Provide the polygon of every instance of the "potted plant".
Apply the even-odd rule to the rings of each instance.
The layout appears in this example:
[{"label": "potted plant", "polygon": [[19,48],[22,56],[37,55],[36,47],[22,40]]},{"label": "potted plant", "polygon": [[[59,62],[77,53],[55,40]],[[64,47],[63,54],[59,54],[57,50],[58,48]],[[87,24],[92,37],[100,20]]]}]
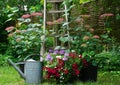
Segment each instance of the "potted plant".
[{"label": "potted plant", "polygon": [[67,83],[74,82],[75,79],[78,79],[81,72],[82,62],[81,64],[81,59],[75,52],[71,52],[69,51],[68,53],[68,50],[60,49],[56,49],[54,50],[48,50],[50,51],[46,53],[44,57],[44,62],[45,60],[44,64],[45,78],[46,79],[48,80],[52,78],[53,79],[58,83],[64,84]]},{"label": "potted plant", "polygon": [[80,80],[84,82],[89,81],[97,81],[97,76],[98,68],[99,60],[93,58],[93,55],[88,54],[84,53],[83,54],[82,56],[81,54],[82,64],[83,64],[81,70],[81,74],[79,78],[80,78]]},{"label": "potted plant", "polygon": [[[79,32],[75,34],[74,33],[71,37],[73,38],[71,40],[72,46],[71,48],[75,50],[76,50],[77,53],[82,55],[82,59],[84,63],[83,64],[83,68],[82,66],[80,78],[83,81],[96,81],[97,79],[97,71],[99,63],[100,61],[101,63],[101,58],[96,56],[98,54],[102,52],[105,48],[106,44],[108,44],[109,43],[111,39],[109,38],[107,33],[105,34],[98,35],[94,34],[94,29],[92,28],[84,28],[80,27],[79,30]],[[84,65],[85,63],[85,67]],[[93,72],[95,73],[92,73]]]}]

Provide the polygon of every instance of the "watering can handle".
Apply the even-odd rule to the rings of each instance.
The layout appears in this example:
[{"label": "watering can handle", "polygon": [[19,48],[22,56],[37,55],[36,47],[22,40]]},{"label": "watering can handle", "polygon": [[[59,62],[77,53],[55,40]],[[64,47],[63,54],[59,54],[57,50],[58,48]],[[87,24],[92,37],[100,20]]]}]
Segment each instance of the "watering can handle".
[{"label": "watering can handle", "polygon": [[29,58],[33,56],[40,56],[41,58],[41,55],[39,54],[30,54],[32,55],[28,55],[25,59],[24,57],[24,61],[25,61]]},{"label": "watering can handle", "polygon": [[18,72],[24,79],[26,78],[24,74],[16,65],[12,60],[8,59],[8,61]]}]

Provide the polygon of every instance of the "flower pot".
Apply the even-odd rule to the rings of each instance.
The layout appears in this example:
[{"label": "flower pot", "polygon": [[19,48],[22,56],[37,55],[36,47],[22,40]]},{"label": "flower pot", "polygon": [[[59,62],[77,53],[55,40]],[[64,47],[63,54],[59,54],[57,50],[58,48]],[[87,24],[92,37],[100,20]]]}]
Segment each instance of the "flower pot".
[{"label": "flower pot", "polygon": [[79,77],[81,81],[85,82],[88,81],[93,81],[93,82],[97,81],[97,75],[98,67],[96,66],[94,66],[90,64],[90,65],[87,66],[82,68],[81,70],[80,77]]}]

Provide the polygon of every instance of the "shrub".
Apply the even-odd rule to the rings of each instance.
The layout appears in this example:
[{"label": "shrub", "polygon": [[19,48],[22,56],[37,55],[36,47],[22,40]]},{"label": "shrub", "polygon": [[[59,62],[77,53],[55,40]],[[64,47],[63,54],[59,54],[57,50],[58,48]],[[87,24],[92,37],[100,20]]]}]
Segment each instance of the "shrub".
[{"label": "shrub", "polygon": [[8,55],[4,55],[0,54],[0,66],[7,66],[8,64],[7,60],[12,57]]},{"label": "shrub", "polygon": [[41,22],[42,18],[42,13],[37,12],[33,12],[35,13],[27,14],[23,15],[22,17],[18,19],[18,23],[17,23],[16,27],[12,26],[6,28],[5,30],[9,33],[8,36],[9,42],[11,46],[10,46],[12,51],[14,52],[13,55],[14,56],[15,56],[20,60],[18,61],[22,61],[27,55],[32,54],[39,53],[41,41],[40,38],[42,34],[42,23],[41,25],[42,21]]}]

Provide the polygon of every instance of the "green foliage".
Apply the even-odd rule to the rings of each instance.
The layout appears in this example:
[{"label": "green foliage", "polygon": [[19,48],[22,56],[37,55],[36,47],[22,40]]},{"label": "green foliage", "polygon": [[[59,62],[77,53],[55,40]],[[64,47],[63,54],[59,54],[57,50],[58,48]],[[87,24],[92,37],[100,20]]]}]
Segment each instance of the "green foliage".
[{"label": "green foliage", "polygon": [[94,0],[80,0],[80,3],[83,4],[89,2]]},{"label": "green foliage", "polygon": [[[18,18],[18,22],[15,28],[14,26],[12,30],[10,30],[6,28],[6,31],[8,31],[9,35],[8,34],[9,38],[8,36],[9,41],[13,56],[18,57],[20,62],[22,60],[28,55],[31,54],[39,53],[41,41],[40,38],[42,34],[42,22],[38,20],[41,20],[42,19],[41,14],[42,13],[38,13],[40,14],[40,16],[36,15],[32,17],[24,18],[25,17],[21,18]],[[26,16],[28,15],[24,15],[22,16]],[[37,13],[32,13],[35,14]],[[9,26],[8,28],[10,28]]]},{"label": "green foliage", "polygon": [[105,70],[109,71],[120,70],[118,67],[120,66],[120,47],[119,46],[115,46],[114,49],[110,50],[111,51],[107,51],[101,52],[101,53],[96,55],[95,57],[99,58],[100,59],[101,59],[99,63],[99,68],[100,66],[101,70]]},{"label": "green foliage", "polygon": [[7,60],[12,57],[8,55],[4,55],[0,54],[0,66],[7,66],[8,65],[8,61]]}]

